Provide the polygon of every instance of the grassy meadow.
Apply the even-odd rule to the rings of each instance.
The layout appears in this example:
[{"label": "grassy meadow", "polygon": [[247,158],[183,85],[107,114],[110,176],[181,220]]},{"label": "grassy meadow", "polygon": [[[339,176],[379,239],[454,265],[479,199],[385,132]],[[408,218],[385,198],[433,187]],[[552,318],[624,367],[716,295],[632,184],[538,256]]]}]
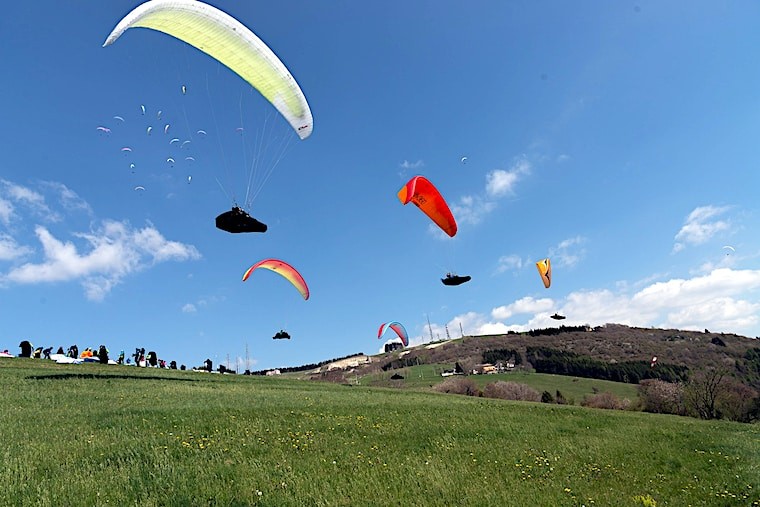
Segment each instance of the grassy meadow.
[{"label": "grassy meadow", "polygon": [[650,505],[760,505],[760,426],[720,421],[703,421],[680,417],[484,399],[411,390],[339,385],[282,378],[234,376],[91,364],[58,366],[46,360],[0,359],[0,431],[2,435],[0,482],[4,488],[0,505],[249,505],[294,506],[387,505],[399,506]]},{"label": "grassy meadow", "polygon": [[[637,386],[632,384],[578,377],[520,371],[483,375],[471,375],[466,377],[476,382],[482,390],[486,384],[498,381],[524,383],[539,392],[548,391],[554,396],[558,390],[564,395],[566,399],[571,400],[576,404],[580,404],[584,397],[594,394],[594,388],[601,392],[611,392],[621,399],[627,399],[633,402],[638,399]],[[358,379],[360,385],[383,387],[397,387],[428,390],[433,386],[445,380],[440,374],[445,369],[453,369],[453,365],[446,365],[424,364],[380,373],[363,377]],[[397,373],[405,378],[398,380],[391,380],[391,376]]]}]

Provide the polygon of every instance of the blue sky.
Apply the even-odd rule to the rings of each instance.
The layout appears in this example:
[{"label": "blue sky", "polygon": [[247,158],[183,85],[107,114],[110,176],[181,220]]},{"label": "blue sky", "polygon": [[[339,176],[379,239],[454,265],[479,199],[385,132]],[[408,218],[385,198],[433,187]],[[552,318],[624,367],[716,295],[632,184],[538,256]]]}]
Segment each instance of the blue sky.
[{"label": "blue sky", "polygon": [[[413,344],[451,335],[493,333],[557,325],[548,317],[556,311],[567,316],[566,325],[615,323],[760,335],[760,203],[760,68],[757,63],[759,5],[754,2],[542,2],[452,1],[212,2],[256,32],[283,61],[303,89],[314,115],[313,136],[301,142],[266,102],[237,76],[206,55],[164,34],[133,28],[107,49],[100,46],[117,22],[139,3],[126,1],[63,3],[46,1],[9,3],[0,24],[4,95],[0,191],[0,347],[16,352],[21,338],[42,346],[108,346],[112,353],[146,346],[163,358],[194,366],[208,357],[218,362],[243,360],[247,344],[253,369],[304,364],[358,352],[375,353],[383,343],[375,337],[381,322],[404,322]],[[288,143],[286,152],[252,205],[251,214],[270,226],[266,234],[230,235],[214,228],[214,217],[245,196],[245,169],[255,155],[264,162],[271,153],[256,152],[255,135],[263,130],[267,139]],[[444,237],[416,207],[400,205],[395,192],[416,173],[427,176],[447,199],[460,227],[455,239]],[[271,256],[289,262],[302,273],[312,293],[307,302],[284,280],[272,272],[257,272],[244,284],[241,275],[252,263]],[[547,255],[553,264],[553,287],[544,290],[534,264]],[[438,279],[448,271],[472,275],[471,283],[445,288]],[[279,329],[288,329],[292,340],[271,340]]]}]

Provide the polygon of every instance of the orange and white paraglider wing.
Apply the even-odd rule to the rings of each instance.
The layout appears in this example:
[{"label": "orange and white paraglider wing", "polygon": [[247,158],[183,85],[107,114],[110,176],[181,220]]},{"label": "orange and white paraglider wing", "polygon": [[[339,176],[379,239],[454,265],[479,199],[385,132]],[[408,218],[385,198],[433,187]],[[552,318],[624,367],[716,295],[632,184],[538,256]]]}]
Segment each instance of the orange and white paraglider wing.
[{"label": "orange and white paraglider wing", "polygon": [[545,287],[545,288],[549,288],[551,284],[551,264],[549,257],[535,263],[541,278]]},{"label": "orange and white paraglider wing", "polygon": [[242,280],[246,281],[255,270],[261,268],[270,270],[275,272],[287,279],[299,292],[305,300],[308,300],[310,295],[308,287],[302,275],[293,267],[283,261],[276,259],[265,259],[251,266],[244,274]]},{"label": "orange and white paraglider wing", "polygon": [[402,204],[406,204],[411,201],[419,208],[447,234],[453,238],[457,232],[457,225],[452,213],[447,203],[435,186],[423,176],[415,176],[403,187],[399,191],[397,195]]}]

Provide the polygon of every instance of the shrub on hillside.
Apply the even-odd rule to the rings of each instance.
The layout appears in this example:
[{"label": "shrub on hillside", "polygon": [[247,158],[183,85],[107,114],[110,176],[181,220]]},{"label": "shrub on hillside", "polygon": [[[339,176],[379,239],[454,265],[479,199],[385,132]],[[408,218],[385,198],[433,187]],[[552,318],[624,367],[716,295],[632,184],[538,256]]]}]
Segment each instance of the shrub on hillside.
[{"label": "shrub on hillside", "polygon": [[630,407],[630,400],[626,399],[621,400],[611,392],[601,392],[603,393],[594,394],[583,399],[581,405],[585,407],[605,409],[624,410]]},{"label": "shrub on hillside", "polygon": [[541,402],[541,393],[524,384],[513,382],[498,381],[486,385],[483,392],[483,396],[489,398],[495,398],[509,400]]},{"label": "shrub on hillside", "polygon": [[639,383],[639,396],[645,412],[685,415],[686,413],[684,395],[684,386],[680,383],[672,383],[661,380],[653,379],[644,380]]},{"label": "shrub on hillside", "polygon": [[722,417],[733,421],[749,423],[755,421],[760,420],[760,391],[757,390],[734,379],[730,379],[725,386],[723,393],[717,401],[718,410]]},{"label": "shrub on hillside", "polygon": [[476,383],[472,380],[468,378],[463,378],[449,378],[434,387],[435,390],[443,393],[458,394],[470,396],[480,396],[481,393]]}]

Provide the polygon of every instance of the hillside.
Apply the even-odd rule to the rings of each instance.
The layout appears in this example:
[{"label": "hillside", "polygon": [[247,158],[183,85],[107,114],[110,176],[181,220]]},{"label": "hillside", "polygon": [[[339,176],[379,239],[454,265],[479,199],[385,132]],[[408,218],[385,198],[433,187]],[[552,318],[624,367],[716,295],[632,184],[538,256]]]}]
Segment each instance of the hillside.
[{"label": "hillside", "polygon": [[689,331],[669,329],[639,328],[616,324],[609,324],[594,328],[560,327],[521,333],[511,333],[503,335],[467,336],[449,341],[432,343],[372,356],[370,362],[349,369],[331,368],[329,364],[312,372],[311,378],[338,381],[344,381],[348,373],[352,377],[376,373],[380,371],[418,364],[454,364],[458,362],[465,367],[473,366],[484,362],[484,352],[505,349],[518,351],[523,361],[522,368],[532,368],[526,360],[529,347],[545,347],[576,354],[612,364],[627,361],[644,361],[648,363],[654,355],[658,357],[658,365],[671,365],[685,367],[692,371],[713,367],[721,367],[742,378],[748,383],[754,383],[758,380],[739,368],[748,350],[760,347],[756,339],[733,334]]}]

